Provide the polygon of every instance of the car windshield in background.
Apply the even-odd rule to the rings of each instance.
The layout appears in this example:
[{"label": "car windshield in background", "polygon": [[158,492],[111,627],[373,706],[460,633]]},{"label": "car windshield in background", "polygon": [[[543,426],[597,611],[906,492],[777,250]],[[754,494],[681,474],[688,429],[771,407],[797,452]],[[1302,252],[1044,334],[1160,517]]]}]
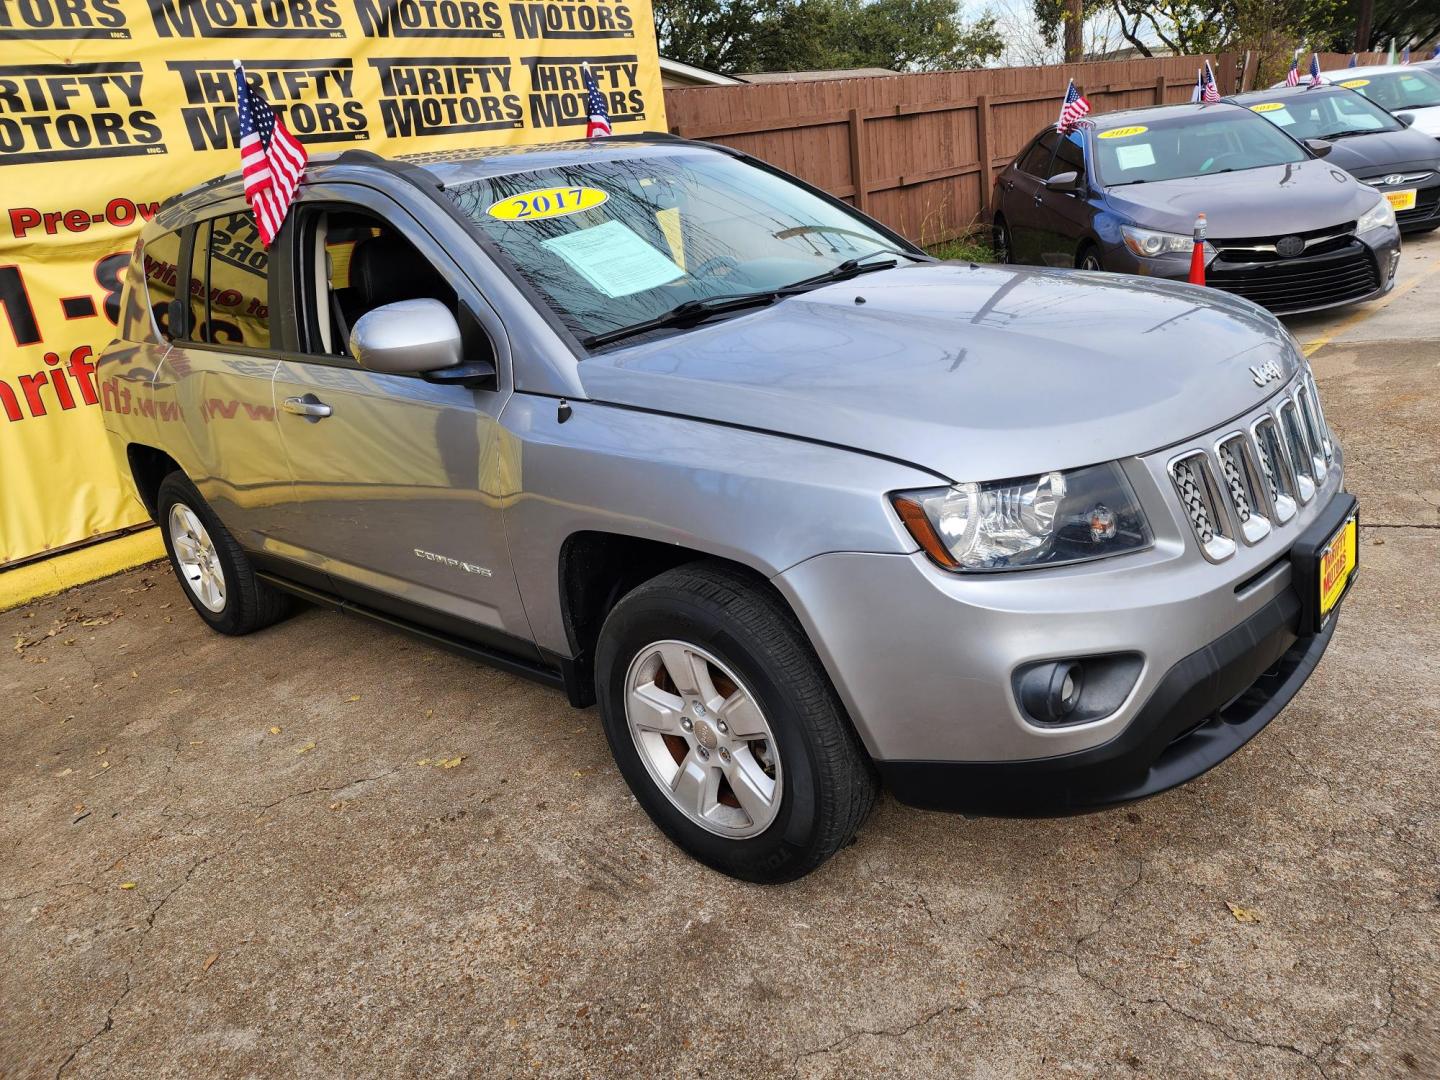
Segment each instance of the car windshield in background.
[{"label": "car windshield in background", "polygon": [[1286,95],[1282,100],[1252,101],[1246,103],[1251,110],[1297,139],[1319,138],[1324,139],[1341,138],[1374,132],[1399,130],[1402,126],[1393,116],[1364,97],[1348,90],[1325,91],[1317,89],[1300,94]]},{"label": "car windshield in background", "polygon": [[1353,90],[1393,113],[1406,109],[1440,106],[1440,78],[1429,71],[1417,70],[1386,72],[1348,78],[1331,77],[1338,85]]},{"label": "car windshield in background", "polygon": [[1215,113],[1189,113],[1097,128],[1094,136],[1097,170],[1101,183],[1106,186],[1194,177],[1300,162],[1308,157],[1295,141],[1248,111],[1214,106]]},{"label": "car windshield in background", "polygon": [[713,152],[683,152],[672,155],[583,161],[553,169],[489,177],[445,189],[466,216],[486,233],[578,338],[591,338],[661,317],[688,302],[765,293],[835,269],[848,262],[895,249],[897,243],[845,211],[790,182],[744,162]]}]

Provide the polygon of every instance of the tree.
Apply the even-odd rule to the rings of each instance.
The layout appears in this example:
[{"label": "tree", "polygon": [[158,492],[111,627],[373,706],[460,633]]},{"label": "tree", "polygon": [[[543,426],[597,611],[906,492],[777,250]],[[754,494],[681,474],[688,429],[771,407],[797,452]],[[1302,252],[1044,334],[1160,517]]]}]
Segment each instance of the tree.
[{"label": "tree", "polygon": [[655,0],[656,26],[662,55],[719,72],[803,70],[864,67],[882,67],[898,71],[928,71],[975,67],[998,55],[1004,43],[990,15],[966,23],[953,0],[785,0],[764,4],[751,0]]}]

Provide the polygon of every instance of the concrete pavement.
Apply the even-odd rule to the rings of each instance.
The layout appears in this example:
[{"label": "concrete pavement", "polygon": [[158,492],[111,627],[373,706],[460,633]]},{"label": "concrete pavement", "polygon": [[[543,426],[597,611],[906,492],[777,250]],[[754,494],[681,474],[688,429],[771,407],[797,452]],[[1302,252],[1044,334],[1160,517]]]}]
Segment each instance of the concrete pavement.
[{"label": "concrete pavement", "polygon": [[854,845],[809,879],[777,890],[738,885],[687,860],[648,823],[613,768],[594,712],[573,712],[559,695],[352,619],[310,610],[258,636],[225,640],[204,629],[161,564],[0,615],[0,638],[16,647],[0,665],[0,797],[0,1076],[931,1076],[1344,1077],[1440,1075],[1440,391],[1440,235],[1406,244],[1405,294],[1381,309],[1296,322],[1311,359],[1363,509],[1362,570],[1329,653],[1301,695],[1263,735],[1200,781],[1142,804],[1090,816],[1042,821],[976,820],[911,811],[885,799]]}]

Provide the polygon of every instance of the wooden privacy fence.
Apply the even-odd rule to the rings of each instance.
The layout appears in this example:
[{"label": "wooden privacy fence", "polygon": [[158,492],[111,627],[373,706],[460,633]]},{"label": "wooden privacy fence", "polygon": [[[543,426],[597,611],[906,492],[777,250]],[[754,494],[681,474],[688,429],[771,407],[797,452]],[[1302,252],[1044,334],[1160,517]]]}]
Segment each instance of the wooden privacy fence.
[{"label": "wooden privacy fence", "polygon": [[[1203,58],[1172,57],[1043,67],[997,69],[706,88],[665,90],[666,108],[672,134],[727,144],[774,164],[847,201],[915,241],[929,244],[966,234],[979,223],[990,199],[993,178],[1040,128],[1055,121],[1068,78],[1074,78],[1097,114],[1132,107],[1188,101]],[[1234,54],[1222,54],[1214,64],[1221,93],[1238,90],[1245,61]]]}]

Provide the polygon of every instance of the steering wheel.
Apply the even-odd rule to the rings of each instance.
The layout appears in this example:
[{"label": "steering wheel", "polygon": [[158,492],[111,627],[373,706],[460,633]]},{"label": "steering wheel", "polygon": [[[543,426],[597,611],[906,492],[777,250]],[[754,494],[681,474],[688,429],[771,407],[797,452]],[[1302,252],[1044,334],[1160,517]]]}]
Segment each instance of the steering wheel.
[{"label": "steering wheel", "polygon": [[1215,170],[1215,166],[1220,163],[1232,158],[1236,158],[1241,156],[1238,151],[1230,150],[1224,151],[1209,159],[1202,168],[1202,173],[1209,173]]},{"label": "steering wheel", "polygon": [[707,259],[697,266],[691,268],[688,272],[692,278],[702,278],[708,276],[717,271],[723,271],[723,277],[736,272],[740,269],[740,262],[733,256],[726,254],[720,254]]}]

